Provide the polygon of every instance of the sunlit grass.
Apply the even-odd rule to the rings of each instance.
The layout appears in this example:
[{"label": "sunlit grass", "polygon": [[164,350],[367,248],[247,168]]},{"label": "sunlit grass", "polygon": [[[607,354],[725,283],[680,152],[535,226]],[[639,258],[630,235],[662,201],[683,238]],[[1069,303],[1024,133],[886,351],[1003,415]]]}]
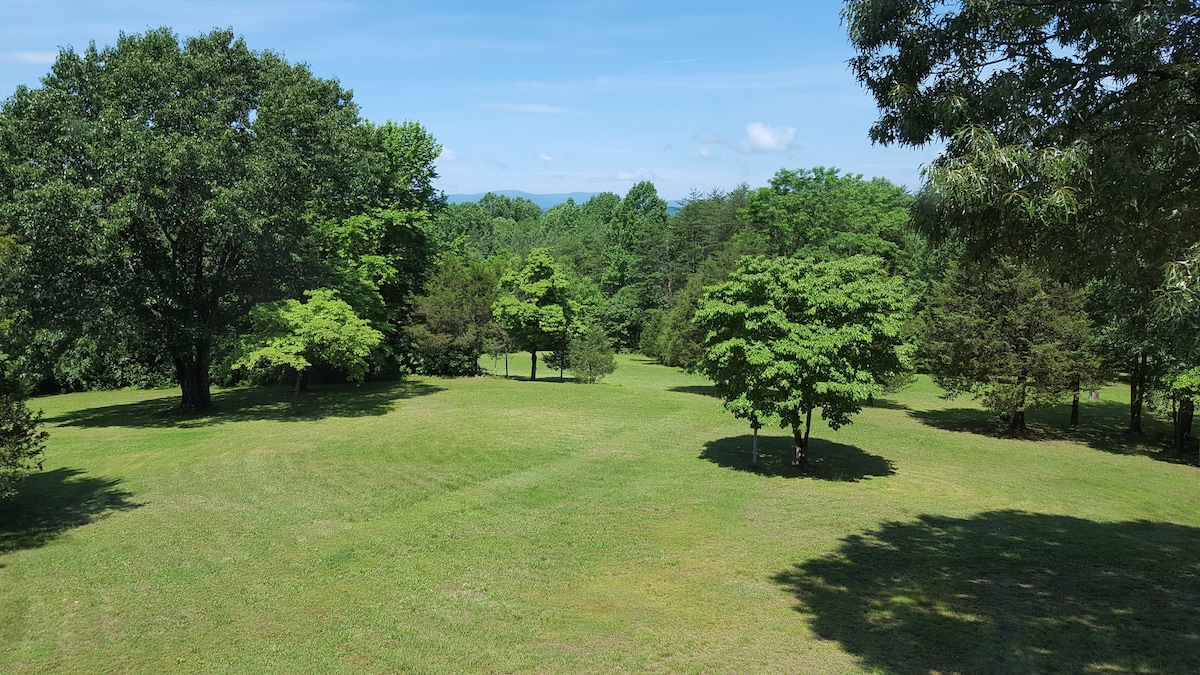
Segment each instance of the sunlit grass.
[{"label": "sunlit grass", "polygon": [[[1186,672],[1198,664],[1200,627],[1193,617],[1200,555],[1200,470],[1161,453],[1162,423],[1148,424],[1150,441],[1125,436],[1115,390],[1084,406],[1084,427],[1067,429],[1065,409],[1038,414],[1033,438],[1007,438],[969,401],[944,401],[927,381],[878,404],[841,431],[816,430],[811,474],[797,474],[786,461],[789,441],[781,430],[765,430],[763,466],[749,471],[750,429],[724,412],[700,379],[626,355],[604,384],[578,385],[543,369],[537,382],[489,377],[322,387],[296,401],[286,388],[218,392],[218,413],[200,418],[175,414],[173,392],[105,392],[38,399],[52,425],[45,471],[30,478],[20,499],[0,507],[0,672],[495,672],[828,672],[1033,671]],[[510,375],[528,377],[528,359],[512,355]]]}]

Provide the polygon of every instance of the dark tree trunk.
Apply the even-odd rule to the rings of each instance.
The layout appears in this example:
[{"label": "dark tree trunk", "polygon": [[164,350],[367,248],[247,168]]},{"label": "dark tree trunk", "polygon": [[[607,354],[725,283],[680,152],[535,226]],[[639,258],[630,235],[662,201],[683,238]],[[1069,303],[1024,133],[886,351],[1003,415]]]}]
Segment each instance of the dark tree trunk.
[{"label": "dark tree trunk", "polygon": [[1079,388],[1083,386],[1079,380],[1075,380],[1075,392],[1070,399],[1070,425],[1075,426],[1079,426]]},{"label": "dark tree trunk", "polygon": [[798,427],[793,427],[794,441],[795,439],[793,466],[797,466],[801,469],[808,469],[808,455],[809,433],[811,425],[812,411],[811,409],[807,411],[803,434]]},{"label": "dark tree trunk", "polygon": [[531,374],[530,379],[531,381],[536,380],[537,362],[537,351],[531,351]]},{"label": "dark tree trunk", "polygon": [[1130,376],[1130,386],[1131,390],[1130,403],[1130,431],[1138,434],[1142,433],[1141,415],[1144,398],[1146,355],[1137,355],[1134,360]]},{"label": "dark tree trunk", "polygon": [[210,371],[210,350],[207,344],[202,343],[196,345],[194,353],[174,357],[177,380],[181,388],[180,410],[186,412],[206,410],[211,408]]},{"label": "dark tree trunk", "polygon": [[1191,436],[1192,426],[1194,415],[1194,402],[1190,397],[1186,397],[1179,402],[1175,415],[1174,426],[1174,441],[1173,445],[1176,452],[1182,452],[1186,450],[1187,443]]},{"label": "dark tree trunk", "polygon": [[1023,374],[1017,379],[1017,385],[1019,389],[1019,396],[1016,408],[1012,413],[1009,423],[1009,430],[1015,432],[1023,432],[1027,430],[1025,413],[1027,394],[1027,376]]},{"label": "dark tree trunk", "polygon": [[294,393],[298,394],[308,390],[308,378],[306,370],[298,370],[295,382]]}]

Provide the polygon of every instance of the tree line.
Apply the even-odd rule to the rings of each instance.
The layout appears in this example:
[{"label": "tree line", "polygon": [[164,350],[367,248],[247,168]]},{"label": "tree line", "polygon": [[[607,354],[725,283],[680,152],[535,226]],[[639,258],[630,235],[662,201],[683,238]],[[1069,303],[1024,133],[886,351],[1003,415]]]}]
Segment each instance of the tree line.
[{"label": "tree line", "polygon": [[802,464],[814,409],[836,428],[865,401],[902,385],[914,368],[928,373],[951,394],[973,394],[1020,431],[1026,410],[1072,397],[1121,372],[1130,377],[1130,430],[1139,431],[1143,405],[1155,405],[1173,416],[1178,449],[1189,441],[1197,377],[1196,312],[1198,129],[1195,3],[1025,3],[1002,0],[850,0],[845,11],[857,76],[877,99],[882,114],[870,134],[881,143],[947,142],[918,192],[825,167],[780,170],[765,186],[692,193],[674,213],[649,182],[544,209],[529,201],[490,193],[475,203],[449,204],[435,187],[438,143],[420,123],[364,121],[347,89],[269,51],[255,51],[227,30],[182,40],[166,28],[120,37],[115,46],[63,51],[39,87],[21,87],[0,105],[0,295],[5,467],[30,467],[44,439],[23,395],[98,388],[176,384],[184,412],[209,408],[212,383],[292,381],[299,392],[312,379],[478,374],[481,356],[526,351],[546,366],[592,382],[611,372],[613,350],[633,351],[712,377],[730,410],[757,428],[768,421],[792,428]]}]

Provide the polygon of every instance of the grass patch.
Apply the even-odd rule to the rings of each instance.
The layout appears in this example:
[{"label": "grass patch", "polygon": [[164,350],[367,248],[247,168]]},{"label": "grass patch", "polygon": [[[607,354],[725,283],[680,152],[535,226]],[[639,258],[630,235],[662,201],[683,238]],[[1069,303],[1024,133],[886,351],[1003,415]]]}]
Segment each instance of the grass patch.
[{"label": "grass patch", "polygon": [[[0,506],[0,672],[924,672],[1193,672],[1200,669],[1200,622],[1191,610],[1199,599],[1200,469],[1163,458],[1164,429],[1151,423],[1146,438],[1119,435],[1119,390],[1084,404],[1082,427],[1070,429],[1064,409],[1033,416],[1034,438],[1009,438],[989,432],[988,416],[964,401],[945,402],[927,381],[870,407],[839,433],[818,428],[807,474],[790,468],[788,434],[771,428],[760,431],[761,467],[749,470],[750,429],[724,412],[703,380],[625,355],[616,373],[599,385],[487,377],[321,387],[294,403],[288,388],[239,389],[216,393],[217,412],[200,418],[175,414],[173,392],[103,392],[37,399],[53,426],[45,471],[30,477],[18,498]],[[512,356],[510,374],[527,378],[529,359]]]}]

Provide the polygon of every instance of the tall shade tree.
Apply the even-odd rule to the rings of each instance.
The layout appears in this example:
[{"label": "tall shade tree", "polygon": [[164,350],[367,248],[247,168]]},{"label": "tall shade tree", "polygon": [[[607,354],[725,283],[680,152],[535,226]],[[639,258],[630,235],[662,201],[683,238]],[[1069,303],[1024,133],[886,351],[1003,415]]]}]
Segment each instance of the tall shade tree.
[{"label": "tall shade tree", "polygon": [[849,423],[867,398],[884,392],[884,385],[908,370],[911,347],[904,342],[901,327],[912,303],[901,278],[887,276],[878,257],[858,256],[823,262],[800,258],[745,258],[727,282],[708,289],[694,319],[706,333],[703,355],[697,368],[713,381],[728,410],[756,425],[773,420],[792,431],[795,443],[795,465],[807,466],[812,414],[816,407],[832,429]]},{"label": "tall shade tree", "polygon": [[310,232],[312,204],[321,203],[326,214],[352,215],[406,179],[401,171],[391,171],[392,180],[361,180],[389,168],[385,164],[359,161],[363,154],[386,142],[390,131],[376,132],[376,141],[360,121],[349,94],[337,81],[317,78],[303,65],[292,65],[270,51],[256,52],[227,30],[182,40],[163,27],[140,35],[121,35],[114,47],[63,50],[39,89],[22,87],[0,107],[0,220],[27,245],[20,263],[32,281],[22,288],[31,314],[50,325],[71,323],[71,319],[106,307],[139,334],[139,340],[169,355],[182,392],[181,409],[192,410],[210,407],[209,370],[216,338],[256,302],[301,295],[311,271],[300,251]]},{"label": "tall shade tree", "polygon": [[875,98],[881,115],[871,130],[873,141],[909,145],[946,141],[946,149],[926,170],[927,183],[915,213],[921,227],[935,236],[960,239],[972,257],[985,258],[1000,250],[1045,263],[1057,273],[1091,276],[1157,268],[1178,257],[1200,238],[1200,113],[1200,4],[1195,0],[1068,0],[1033,2],[1026,0],[848,0],[844,15],[857,54],[850,66]]},{"label": "tall shade tree", "polygon": [[537,372],[537,355],[539,351],[560,350],[566,346],[577,321],[577,303],[572,297],[568,278],[545,248],[538,248],[531,251],[524,265],[505,274],[500,281],[500,296],[493,306],[495,318],[505,329],[513,344],[531,355],[531,380],[535,380]]},{"label": "tall shade tree", "polygon": [[1091,329],[1078,294],[1062,284],[1040,279],[1023,266],[1007,263],[986,270],[952,269],[944,282],[933,286],[921,316],[920,359],[935,381],[951,395],[969,393],[983,402],[988,408],[1008,418],[1010,430],[1026,430],[1025,411],[1054,404],[1079,389],[1081,382],[1093,381],[1097,368],[1087,349]]},{"label": "tall shade tree", "polygon": [[913,198],[902,188],[880,178],[865,181],[861,175],[840,173],[836,168],[817,167],[809,170],[780,169],[766,186],[748,194],[748,203],[741,216],[766,237],[774,254],[782,256],[798,255],[825,258],[863,254],[877,256],[885,260],[893,274],[913,243],[914,234],[909,230],[909,210]]}]

